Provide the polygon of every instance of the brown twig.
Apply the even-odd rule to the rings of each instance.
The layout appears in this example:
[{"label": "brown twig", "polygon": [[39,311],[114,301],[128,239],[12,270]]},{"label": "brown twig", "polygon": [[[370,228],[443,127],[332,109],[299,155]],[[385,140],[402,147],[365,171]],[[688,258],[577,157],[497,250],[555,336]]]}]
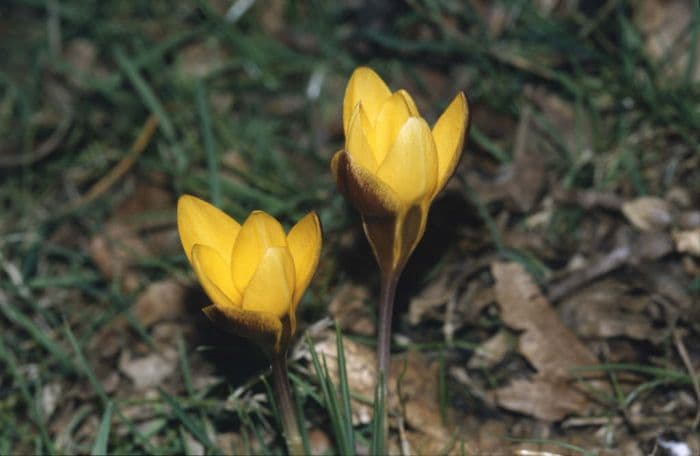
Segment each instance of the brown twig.
[{"label": "brown twig", "polygon": [[680,332],[676,327],[673,331],[673,337],[675,345],[692,381],[694,391],[696,396],[696,400],[698,405],[696,415],[693,421],[692,427],[695,431],[700,423],[700,382],[697,375],[682,339]]},{"label": "brown twig", "polygon": [[97,182],[83,195],[69,205],[66,212],[72,212],[92,202],[102,195],[120,179],[133,165],[138,157],[143,153],[150,141],[158,124],[158,118],[154,115],[150,115],[146,121],[139,135],[132,145],[128,153],[119,162],[119,163]]}]

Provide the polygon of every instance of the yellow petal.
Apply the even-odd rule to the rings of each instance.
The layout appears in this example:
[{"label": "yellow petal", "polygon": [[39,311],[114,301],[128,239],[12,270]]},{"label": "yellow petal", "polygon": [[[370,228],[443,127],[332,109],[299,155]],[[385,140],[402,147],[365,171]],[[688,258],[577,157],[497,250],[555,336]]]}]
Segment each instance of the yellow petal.
[{"label": "yellow petal", "polygon": [[286,247],[286,236],[280,223],[273,217],[262,211],[253,211],[243,224],[231,251],[231,273],[235,287],[243,294],[255,272],[265,252],[271,247]]},{"label": "yellow petal", "polygon": [[322,241],[322,233],[319,219],[315,212],[311,212],[299,221],[290,231],[287,237],[287,242],[289,250],[294,261],[295,273],[296,278],[295,282],[293,298],[293,305],[295,308],[308,286],[315,271],[319,260]]},{"label": "yellow petal", "polygon": [[372,145],[378,165],[383,162],[399,132],[411,115],[411,109],[405,100],[407,100],[405,91],[398,91],[391,96],[381,107],[374,124],[374,141]]},{"label": "yellow petal", "polygon": [[357,104],[361,101],[371,122],[373,122],[377,115],[382,104],[391,96],[391,92],[381,78],[371,69],[367,67],[359,67],[353,73],[348,83],[345,93],[343,105],[343,119],[344,131],[346,135],[348,133],[352,114]]},{"label": "yellow petal", "polygon": [[463,92],[460,92],[454,99],[435,124],[433,128],[432,133],[435,143],[438,156],[438,179],[436,187],[435,194],[441,190],[453,173],[461,155],[465,137],[465,133],[469,119],[469,113],[467,99]]},{"label": "yellow petal", "polygon": [[377,174],[382,181],[391,187],[405,204],[412,205],[421,199],[432,195],[435,188],[437,177],[437,159],[434,142],[428,125],[422,118],[410,117],[399,132],[384,161],[378,169]]},{"label": "yellow petal", "polygon": [[270,313],[253,312],[233,307],[220,307],[213,305],[202,309],[209,319],[223,328],[240,336],[256,340],[263,348],[266,352],[275,352],[280,350],[279,344],[283,331],[283,324],[280,319]]},{"label": "yellow petal", "polygon": [[342,150],[334,155],[331,162],[331,168],[339,190],[361,214],[368,216],[385,217],[399,212],[404,204],[393,189],[382,181],[374,174],[362,166],[355,163],[346,151]]},{"label": "yellow petal", "polygon": [[403,97],[405,102],[409,109],[410,115],[413,117],[420,117],[418,109],[413,99],[409,93],[405,89],[401,89],[397,92]]},{"label": "yellow petal", "polygon": [[233,245],[240,230],[240,225],[234,220],[223,212],[212,205],[198,198],[188,195],[183,195],[178,199],[177,214],[178,229],[183,248],[191,264],[192,262],[192,249],[195,244],[208,245],[218,252],[228,262]]},{"label": "yellow petal", "polygon": [[271,247],[265,251],[256,270],[243,294],[242,308],[249,311],[270,313],[280,318],[290,315],[295,279],[294,262],[291,255],[286,247]]},{"label": "yellow petal", "polygon": [[214,304],[221,307],[240,307],[241,297],[237,290],[234,288],[230,278],[230,271],[228,266],[222,257],[211,247],[199,244],[196,244],[192,250],[192,264],[197,276],[205,291]]},{"label": "yellow petal", "polygon": [[358,104],[354,110],[346,140],[345,150],[352,156],[353,161],[366,168],[371,171],[375,171],[378,167],[378,163],[375,157],[375,153],[372,148],[368,135],[373,133],[369,127],[369,122],[366,117],[362,104]]}]

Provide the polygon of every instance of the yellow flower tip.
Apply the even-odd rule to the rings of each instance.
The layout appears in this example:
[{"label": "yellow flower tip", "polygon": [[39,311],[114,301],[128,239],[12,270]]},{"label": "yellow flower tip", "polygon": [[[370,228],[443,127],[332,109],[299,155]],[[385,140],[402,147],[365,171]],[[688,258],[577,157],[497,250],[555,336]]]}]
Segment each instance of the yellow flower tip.
[{"label": "yellow flower tip", "polygon": [[343,105],[343,117],[344,131],[347,134],[352,113],[358,103],[362,102],[369,118],[373,122],[383,102],[391,96],[391,92],[388,87],[380,77],[371,69],[367,67],[359,67],[352,74],[346,88]]},{"label": "yellow flower tip", "polygon": [[432,130],[432,135],[434,139],[438,156],[438,181],[435,193],[436,195],[446,184],[448,179],[452,176],[461,157],[463,146],[470,121],[468,101],[464,92],[459,92],[437,121]]},{"label": "yellow flower tip", "polygon": [[200,244],[212,247],[225,258],[230,257],[230,253],[241,226],[236,221],[214,206],[200,199],[190,195],[183,195],[178,199],[177,208],[177,226],[183,248],[188,259],[192,264],[192,249],[195,244]]},{"label": "yellow flower tip", "polygon": [[295,276],[295,283],[292,304],[295,309],[308,286],[319,263],[322,241],[322,230],[319,218],[315,212],[310,212],[297,223],[289,232],[287,236],[287,242],[289,250],[294,262]]},{"label": "yellow flower tip", "polygon": [[376,171],[378,164],[376,153],[372,145],[372,140],[367,136],[373,133],[369,125],[369,120],[368,120],[361,103],[358,103],[353,112],[351,119],[346,141],[346,151],[351,155],[354,162],[372,172]]},{"label": "yellow flower tip", "polygon": [[278,220],[262,211],[253,211],[242,226],[212,205],[192,196],[184,195],[178,201],[178,228],[183,246],[197,276],[212,304],[203,310],[212,321],[223,325],[226,329],[257,341],[266,351],[278,352],[285,350],[296,327],[295,312],[296,306],[312,277],[318,264],[322,240],[320,223],[315,213],[306,214],[286,235]]}]

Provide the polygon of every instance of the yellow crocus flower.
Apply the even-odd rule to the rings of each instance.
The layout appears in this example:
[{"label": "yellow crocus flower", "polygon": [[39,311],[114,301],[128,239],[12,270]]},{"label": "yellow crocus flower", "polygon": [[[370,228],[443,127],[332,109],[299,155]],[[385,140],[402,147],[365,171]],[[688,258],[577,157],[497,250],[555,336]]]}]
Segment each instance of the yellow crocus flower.
[{"label": "yellow crocus flower", "polygon": [[469,118],[467,99],[463,92],[459,92],[431,129],[426,121],[421,117],[411,96],[404,89],[393,92],[371,68],[361,67],[354,71],[346,89],[343,106],[343,123],[346,140],[344,149],[334,155],[331,166],[339,189],[361,214],[365,231],[384,276],[394,274],[401,270],[423,235],[430,204],[452,175],[460,158]]},{"label": "yellow crocus flower", "polygon": [[318,216],[313,212],[307,214],[286,234],[277,219],[261,211],[253,211],[242,225],[209,203],[187,194],[178,200],[177,216],[178,230],[185,253],[212,304],[202,310],[211,320],[238,334],[255,340],[270,354],[284,353],[296,328],[295,310],[315,271],[319,259],[321,244],[321,230]]}]

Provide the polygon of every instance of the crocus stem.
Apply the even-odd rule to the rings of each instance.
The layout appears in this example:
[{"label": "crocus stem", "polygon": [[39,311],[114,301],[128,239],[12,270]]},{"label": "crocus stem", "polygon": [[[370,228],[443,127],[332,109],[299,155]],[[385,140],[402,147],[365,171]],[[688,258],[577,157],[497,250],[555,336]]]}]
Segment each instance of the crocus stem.
[{"label": "crocus stem", "polygon": [[272,380],[275,397],[282,420],[284,434],[288,449],[289,454],[297,455],[304,454],[304,449],[295,411],[291,397],[287,363],[287,354],[286,352],[272,355]]},{"label": "crocus stem", "polygon": [[378,366],[378,370],[384,373],[384,380],[386,384],[388,377],[390,361],[391,331],[393,311],[395,292],[398,280],[399,274],[394,273],[390,274],[382,275],[381,288],[379,306],[379,327],[377,351]]},{"label": "crocus stem", "polygon": [[400,271],[395,271],[388,274],[382,274],[379,307],[379,320],[377,352],[378,366],[378,372],[382,373],[384,399],[383,416],[382,418],[385,440],[388,435],[388,402],[386,398],[388,391],[388,387],[390,363],[391,335],[392,318],[396,286],[400,275]]}]

